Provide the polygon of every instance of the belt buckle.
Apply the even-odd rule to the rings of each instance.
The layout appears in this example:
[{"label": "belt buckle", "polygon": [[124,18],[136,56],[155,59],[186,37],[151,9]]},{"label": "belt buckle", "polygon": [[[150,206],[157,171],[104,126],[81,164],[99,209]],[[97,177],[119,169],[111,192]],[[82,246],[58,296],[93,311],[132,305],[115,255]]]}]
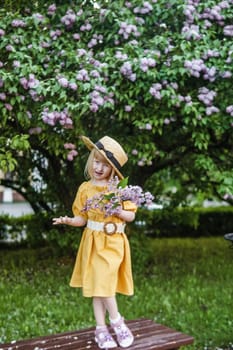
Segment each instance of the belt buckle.
[{"label": "belt buckle", "polygon": [[116,223],[112,222],[106,222],[104,225],[103,229],[105,233],[109,235],[114,235],[112,234],[116,233],[117,229],[117,227]]}]

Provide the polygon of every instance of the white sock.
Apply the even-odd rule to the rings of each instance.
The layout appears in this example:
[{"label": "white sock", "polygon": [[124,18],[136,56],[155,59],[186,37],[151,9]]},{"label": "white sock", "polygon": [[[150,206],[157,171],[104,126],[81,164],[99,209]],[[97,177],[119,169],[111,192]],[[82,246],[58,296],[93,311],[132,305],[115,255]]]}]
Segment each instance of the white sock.
[{"label": "white sock", "polygon": [[103,326],[96,326],[96,330],[105,329],[106,327],[106,325],[101,325]]},{"label": "white sock", "polygon": [[115,319],[111,319],[110,317],[110,322],[114,324],[120,321],[121,317],[121,316],[118,311],[118,317]]}]

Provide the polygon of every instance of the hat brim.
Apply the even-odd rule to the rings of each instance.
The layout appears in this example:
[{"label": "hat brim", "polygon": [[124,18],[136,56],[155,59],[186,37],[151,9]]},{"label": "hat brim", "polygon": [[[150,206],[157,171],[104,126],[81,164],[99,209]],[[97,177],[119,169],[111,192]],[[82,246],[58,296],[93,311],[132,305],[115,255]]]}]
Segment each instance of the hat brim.
[{"label": "hat brim", "polygon": [[121,180],[122,179],[125,177],[123,175],[109,159],[106,155],[104,151],[100,150],[96,145],[96,144],[91,141],[88,137],[84,136],[80,136],[80,138],[89,150],[91,151],[93,148],[97,150],[106,160],[113,168]]}]

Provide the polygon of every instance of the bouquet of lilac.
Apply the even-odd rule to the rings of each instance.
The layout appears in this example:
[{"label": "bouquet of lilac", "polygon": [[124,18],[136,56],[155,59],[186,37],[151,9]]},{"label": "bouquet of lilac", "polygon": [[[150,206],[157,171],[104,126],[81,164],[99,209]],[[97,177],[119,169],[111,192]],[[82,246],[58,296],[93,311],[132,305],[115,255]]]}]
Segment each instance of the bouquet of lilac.
[{"label": "bouquet of lilac", "polygon": [[91,209],[99,209],[104,212],[106,217],[109,216],[118,214],[122,207],[122,203],[125,201],[130,201],[134,203],[138,207],[143,206],[148,206],[153,202],[154,196],[149,192],[143,192],[142,187],[138,186],[127,185],[128,181],[128,177],[120,181],[116,176],[108,182],[107,190],[87,200],[85,205],[82,211],[87,211]]}]

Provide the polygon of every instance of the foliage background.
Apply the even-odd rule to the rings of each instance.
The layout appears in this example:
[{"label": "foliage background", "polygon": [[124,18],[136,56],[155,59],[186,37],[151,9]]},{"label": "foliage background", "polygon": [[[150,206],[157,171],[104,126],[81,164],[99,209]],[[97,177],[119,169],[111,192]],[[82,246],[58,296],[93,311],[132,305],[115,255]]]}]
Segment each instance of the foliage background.
[{"label": "foliage background", "polygon": [[102,0],[97,2],[88,1],[4,2],[0,12],[1,19],[0,34],[0,107],[1,111],[0,166],[8,174],[0,183],[21,192],[36,212],[43,211],[69,210],[78,185],[83,179],[83,168],[87,154],[85,148],[79,141],[80,133],[89,136],[95,141],[104,134],[117,138],[125,147],[130,157],[128,165],[123,169],[133,183],[145,186],[156,195],[156,200],[175,206],[189,202],[188,194],[197,195],[204,193],[206,197],[215,197],[232,202],[233,189],[232,164],[232,117],[233,113],[232,98],[232,29],[233,6],[232,1],[201,1],[160,0],[142,1],[136,0],[107,2]]}]

